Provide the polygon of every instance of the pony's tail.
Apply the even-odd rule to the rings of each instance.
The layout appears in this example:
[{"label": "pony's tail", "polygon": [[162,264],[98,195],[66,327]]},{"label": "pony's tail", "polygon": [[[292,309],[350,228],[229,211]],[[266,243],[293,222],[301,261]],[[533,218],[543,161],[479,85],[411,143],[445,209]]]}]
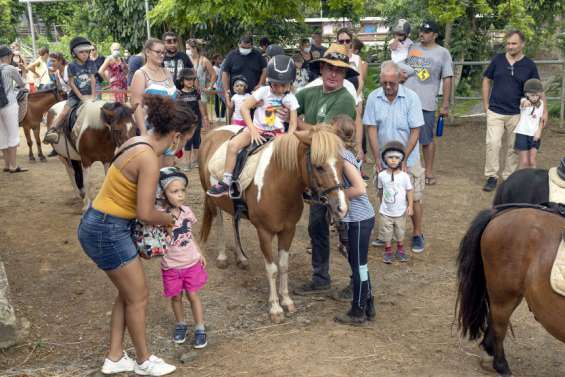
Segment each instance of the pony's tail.
[{"label": "pony's tail", "polygon": [[204,215],[201,229],[200,234],[200,241],[205,243],[208,239],[214,218],[217,210],[215,205],[213,204],[211,199],[206,195],[204,202]]},{"label": "pony's tail", "polygon": [[480,246],[481,238],[484,230],[496,212],[494,209],[488,209],[480,212],[473,221],[460,243],[457,261],[458,269],[458,294],[456,307],[458,310],[458,327],[464,337],[468,337],[471,340],[478,339],[484,332],[486,328],[489,308],[489,304]]}]

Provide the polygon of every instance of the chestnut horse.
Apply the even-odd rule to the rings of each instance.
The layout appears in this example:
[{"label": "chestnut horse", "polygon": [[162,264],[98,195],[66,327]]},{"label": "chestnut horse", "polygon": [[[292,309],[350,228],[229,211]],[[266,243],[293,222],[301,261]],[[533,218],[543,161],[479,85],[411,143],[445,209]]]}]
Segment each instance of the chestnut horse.
[{"label": "chestnut horse", "polygon": [[44,114],[56,103],[64,100],[64,93],[54,86],[53,88],[46,90],[28,94],[27,104],[27,111],[25,116],[20,123],[20,126],[23,127],[26,140],[29,150],[29,161],[35,161],[36,159],[33,152],[33,144],[30,131],[33,131],[34,136],[38,151],[38,156],[41,162],[45,162],[46,158],[43,154],[41,144],[40,135],[40,125]]},{"label": "chestnut horse", "polygon": [[[94,162],[99,161],[104,165],[105,173],[114,155],[115,150],[132,136],[130,130],[135,129],[133,115],[135,109],[128,105],[117,102],[87,101],[79,109],[77,115],[77,123],[74,127],[80,127],[80,136],[75,148],[65,135],[61,134],[58,143],[53,146],[64,164],[77,194],[84,198],[84,210],[86,210],[95,196],[93,181],[89,178],[90,167]],[[70,160],[80,161],[82,165],[82,176],[84,180],[85,190],[84,196],[75,179],[76,175],[75,167]]]},{"label": "chestnut horse", "polygon": [[[297,222],[300,220],[304,205],[302,194],[309,187],[318,193],[328,205],[333,216],[340,219],[345,216],[348,206],[342,184],[343,161],[341,154],[343,143],[327,126],[319,126],[307,131],[298,131],[293,134],[281,135],[264,147],[253,181],[242,193],[248,209],[248,218],[256,229],[266,268],[270,291],[269,299],[271,320],[276,323],[282,322],[284,314],[281,304],[290,314],[296,310],[288,290],[288,267],[289,251],[295,232]],[[216,232],[220,246],[217,261],[221,264],[227,262],[223,232],[222,210],[234,216],[234,204],[227,196],[216,198],[206,196],[204,204],[204,216],[200,240],[207,241],[213,220],[216,215]],[[237,126],[224,126],[211,131],[202,142],[199,155],[199,169],[202,186],[205,192],[210,188],[212,183],[207,163],[218,148],[241,128]],[[272,240],[276,235],[278,239],[278,266],[274,262],[272,247]],[[238,249],[240,262],[246,265],[247,261]],[[277,274],[280,279],[279,283],[280,305],[277,292]]]},{"label": "chestnut horse", "polygon": [[[482,211],[475,218],[460,244],[458,259],[458,324],[462,334],[474,340],[484,335],[480,345],[492,360],[492,365],[497,372],[503,376],[511,376],[511,372],[504,353],[503,343],[509,323],[510,316],[524,297],[535,318],[549,333],[565,343],[565,297],[554,292],[550,285],[550,273],[565,226],[565,217],[538,208],[542,206],[523,204],[509,204]],[[560,206],[561,211],[565,211],[565,207]]]}]

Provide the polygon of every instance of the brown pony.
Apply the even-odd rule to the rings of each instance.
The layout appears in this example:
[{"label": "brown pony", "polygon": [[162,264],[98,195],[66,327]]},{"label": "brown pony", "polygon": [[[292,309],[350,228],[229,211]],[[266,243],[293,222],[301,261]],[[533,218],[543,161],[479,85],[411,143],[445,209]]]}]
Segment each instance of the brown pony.
[{"label": "brown pony", "polygon": [[[128,105],[116,102],[88,101],[78,109],[77,122],[74,127],[79,127],[80,133],[76,149],[67,137],[61,134],[58,143],[53,146],[65,166],[77,194],[84,198],[84,211],[95,196],[93,181],[89,177],[90,167],[94,162],[101,161],[106,172],[117,148],[131,137],[131,130],[136,128],[133,116],[135,109]],[[83,193],[76,179],[77,175],[70,160],[80,161],[82,165],[82,175],[85,187],[85,193]],[[81,112],[87,113],[81,116]]]},{"label": "brown pony", "polygon": [[[565,343],[565,298],[554,292],[550,285],[550,274],[565,225],[565,217],[538,208],[533,205],[514,205],[510,204],[482,211],[474,220],[461,242],[458,259],[458,324],[463,335],[475,340],[484,335],[480,345],[492,361],[493,368],[504,377],[512,375],[504,353],[503,343],[509,324],[510,316],[524,297],[535,318],[549,333]],[[530,208],[504,209],[510,207],[536,207]]]},{"label": "brown pony", "polygon": [[28,94],[28,102],[26,115],[20,123],[20,126],[23,127],[26,140],[29,150],[29,161],[35,161],[36,159],[33,152],[33,143],[31,137],[30,131],[33,131],[40,161],[45,162],[47,158],[43,155],[40,138],[40,125],[44,114],[56,103],[64,100],[64,93],[54,86],[53,88],[43,91]]},{"label": "brown pony", "polygon": [[[326,127],[314,127],[309,131],[298,131],[293,134],[286,134],[278,137],[265,147],[252,182],[242,193],[248,208],[248,218],[256,229],[265,263],[270,291],[269,299],[271,320],[276,323],[281,322],[284,314],[281,304],[291,313],[296,310],[288,290],[288,266],[289,250],[294,236],[296,225],[301,216],[304,205],[302,195],[307,187],[316,188],[330,208],[332,215],[337,218],[343,218],[347,211],[347,203],[342,184],[343,161],[341,155],[343,145],[340,139]],[[204,206],[204,217],[200,238],[205,242],[208,238],[214,217],[219,216],[216,220],[216,231],[219,243],[219,254],[217,260],[220,266],[226,265],[225,244],[223,238],[222,210],[234,216],[234,204],[228,197],[214,198],[206,196]],[[236,126],[226,126],[215,129],[208,134],[201,145],[199,156],[199,169],[202,186],[205,192],[210,188],[212,183],[207,163],[218,148],[241,128]],[[272,240],[276,235],[278,239],[278,268],[274,261],[272,246]],[[239,252],[238,258],[241,265],[247,265],[247,259]],[[277,274],[280,274],[279,293],[281,297],[280,305],[277,290]]]}]

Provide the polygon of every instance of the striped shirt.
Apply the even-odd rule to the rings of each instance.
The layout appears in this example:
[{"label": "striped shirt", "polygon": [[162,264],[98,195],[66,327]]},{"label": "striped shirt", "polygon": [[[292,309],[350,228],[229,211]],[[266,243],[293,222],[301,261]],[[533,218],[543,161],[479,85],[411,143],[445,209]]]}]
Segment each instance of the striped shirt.
[{"label": "striped shirt", "polygon": [[[366,193],[350,199],[348,212],[344,218],[340,221],[347,222],[357,222],[369,219],[375,217],[375,212],[373,207],[369,200],[368,196]],[[341,153],[344,159],[344,163],[350,163],[358,169],[361,167],[361,162],[357,160],[354,154],[350,150],[345,150]],[[352,186],[345,175],[343,176],[344,186],[346,189]]]},{"label": "striped shirt", "polygon": [[17,68],[11,65],[4,64],[0,64],[1,76],[3,83],[4,88],[9,104],[17,103],[17,97],[18,91],[17,86],[21,89],[25,88],[25,84],[19,73]]}]

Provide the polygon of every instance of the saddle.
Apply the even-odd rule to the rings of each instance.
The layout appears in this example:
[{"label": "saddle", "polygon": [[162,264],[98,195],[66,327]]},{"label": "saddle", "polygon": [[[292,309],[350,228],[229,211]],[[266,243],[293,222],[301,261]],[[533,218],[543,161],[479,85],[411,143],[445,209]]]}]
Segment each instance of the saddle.
[{"label": "saddle", "polygon": [[73,131],[73,129],[77,120],[78,115],[78,111],[81,106],[74,106],[71,110],[61,126],[61,129],[64,135],[70,143],[74,150],[78,152],[77,145],[78,139],[77,135]]},{"label": "saddle", "polygon": [[551,168],[548,172],[549,196],[549,200],[552,202],[565,204],[565,158],[562,158],[560,167],[555,167]]}]

